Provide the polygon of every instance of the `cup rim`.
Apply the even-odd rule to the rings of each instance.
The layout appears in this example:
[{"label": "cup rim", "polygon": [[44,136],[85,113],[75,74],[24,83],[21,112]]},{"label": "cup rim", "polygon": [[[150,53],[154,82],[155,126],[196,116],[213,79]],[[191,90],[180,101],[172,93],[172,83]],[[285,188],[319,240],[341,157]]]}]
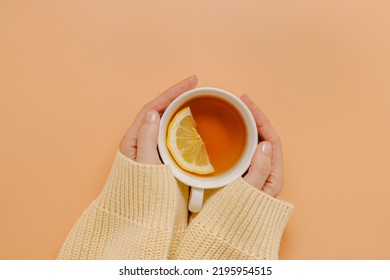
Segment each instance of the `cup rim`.
[{"label": "cup rim", "polygon": [[[249,167],[254,153],[257,146],[258,137],[257,126],[252,114],[245,104],[235,95],[225,90],[212,87],[200,87],[188,91],[184,93],[171,102],[162,115],[160,123],[158,138],[158,150],[163,163],[169,165],[175,177],[180,181],[189,186],[204,189],[216,188],[225,186],[231,183],[242,175]],[[208,96],[214,96],[229,100],[238,110],[244,120],[247,130],[247,146],[246,151],[237,164],[230,170],[214,177],[206,177],[202,178],[199,176],[193,175],[182,170],[172,158],[165,142],[167,127],[173,113],[183,104],[194,96],[199,97],[203,95]]]}]

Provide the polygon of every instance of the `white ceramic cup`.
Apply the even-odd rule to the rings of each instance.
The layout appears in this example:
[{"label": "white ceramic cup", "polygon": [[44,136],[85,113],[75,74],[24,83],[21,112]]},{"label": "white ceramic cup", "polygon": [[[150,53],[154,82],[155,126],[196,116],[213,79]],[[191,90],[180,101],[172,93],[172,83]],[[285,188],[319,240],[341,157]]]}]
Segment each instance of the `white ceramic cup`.
[{"label": "white ceramic cup", "polygon": [[[188,209],[192,212],[198,212],[202,209],[204,189],[219,188],[229,184],[242,175],[249,167],[254,153],[258,143],[258,135],[255,121],[251,113],[245,104],[236,96],[224,90],[210,87],[203,87],[191,90],[177,97],[167,108],[164,112],[161,118],[158,139],[158,148],[160,156],[163,162],[171,167],[172,172],[177,179],[183,183],[191,187]],[[246,143],[245,148],[240,158],[232,168],[221,174],[214,176],[209,176],[205,177],[197,176],[185,171],[178,166],[172,157],[167,147],[166,140],[167,129],[169,122],[178,108],[188,101],[194,98],[202,97],[205,96],[217,97],[224,100],[236,108],[244,121],[246,128]]]}]

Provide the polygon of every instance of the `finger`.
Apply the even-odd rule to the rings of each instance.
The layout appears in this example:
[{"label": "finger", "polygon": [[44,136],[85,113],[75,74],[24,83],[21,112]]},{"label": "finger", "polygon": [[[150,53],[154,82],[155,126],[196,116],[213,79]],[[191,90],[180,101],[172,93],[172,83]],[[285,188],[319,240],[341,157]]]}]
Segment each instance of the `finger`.
[{"label": "finger", "polygon": [[197,77],[196,75],[192,75],[166,90],[154,99],[151,101],[145,106],[146,110],[150,110],[151,109],[155,110],[160,113],[162,113],[172,101],[182,94],[192,89],[196,86],[197,82]]},{"label": "finger", "polygon": [[249,184],[260,190],[262,190],[269,175],[270,175],[271,169],[272,145],[266,141],[262,141],[258,146],[256,150],[252,159],[251,166],[248,172],[244,178]]},{"label": "finger", "polygon": [[137,116],[131,128],[131,133],[137,134],[139,128],[141,124],[144,117],[145,113],[151,110],[154,110],[161,114],[173,100],[185,92],[195,87],[197,82],[197,77],[194,75],[187,78],[168,89],[159,95],[154,99],[145,105]]},{"label": "finger", "polygon": [[149,164],[161,164],[157,151],[157,140],[158,136],[159,122],[160,118],[158,112],[151,110],[146,113],[138,133],[137,142],[137,152],[136,161],[140,163]]},{"label": "finger", "polygon": [[144,106],[138,114],[130,127],[125,134],[120,143],[120,151],[125,155],[133,159],[136,155],[136,142],[139,130],[144,118],[145,114],[150,110],[154,110],[158,112],[158,113],[162,113],[171,102],[177,97],[183,93],[195,87],[197,83],[197,78],[194,74],[168,89],[151,101]]},{"label": "finger", "polygon": [[267,141],[271,143],[272,147],[272,167],[270,176],[267,181],[265,188],[272,188],[281,191],[283,184],[283,164],[282,147],[280,139],[267,117],[265,115],[251,99],[246,95],[242,95],[241,99],[247,106],[251,112],[256,122],[257,127],[259,135],[262,139]]},{"label": "finger", "polygon": [[242,95],[241,99],[247,106],[251,112],[256,122],[257,127],[259,134],[263,139],[264,140],[270,141],[271,143],[275,143],[279,142],[279,138],[276,132],[273,128],[270,122],[263,112],[258,107],[249,97],[248,95]]}]

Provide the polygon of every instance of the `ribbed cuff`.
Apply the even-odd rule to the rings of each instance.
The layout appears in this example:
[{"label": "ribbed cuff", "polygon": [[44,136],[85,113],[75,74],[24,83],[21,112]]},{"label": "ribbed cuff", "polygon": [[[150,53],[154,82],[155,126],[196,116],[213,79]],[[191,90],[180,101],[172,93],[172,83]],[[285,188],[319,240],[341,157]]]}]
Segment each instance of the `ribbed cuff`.
[{"label": "ribbed cuff", "polygon": [[227,242],[231,245],[247,255],[255,258],[276,259],[278,258],[277,254],[280,242],[284,229],[293,209],[293,205],[278,199],[272,197],[254,188],[241,178],[212,195],[193,222],[217,237],[220,240]]},{"label": "ribbed cuff", "polygon": [[180,220],[181,213],[187,213],[186,208],[186,204],[188,197],[188,189],[179,186],[168,165],[153,165],[141,164],[131,160],[119,152],[118,152],[107,180],[104,189],[95,202],[98,207],[129,219],[138,223],[160,228],[167,228],[172,227],[173,220]]}]

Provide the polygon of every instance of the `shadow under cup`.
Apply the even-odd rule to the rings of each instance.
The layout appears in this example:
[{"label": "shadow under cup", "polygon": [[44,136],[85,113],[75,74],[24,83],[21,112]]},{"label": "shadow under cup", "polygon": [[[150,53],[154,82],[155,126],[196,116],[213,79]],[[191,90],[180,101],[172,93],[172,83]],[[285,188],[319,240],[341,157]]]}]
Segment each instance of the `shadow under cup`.
[{"label": "shadow under cup", "polygon": [[[159,134],[158,139],[158,148],[160,156],[163,162],[171,167],[172,172],[177,179],[183,183],[191,187],[189,203],[188,207],[191,212],[199,212],[202,207],[203,199],[204,189],[219,188],[229,184],[242,175],[249,167],[258,142],[258,135],[255,121],[251,113],[244,103],[234,95],[224,90],[208,87],[204,87],[191,90],[181,95],[170,104],[161,117]],[[176,113],[183,108],[189,106],[192,114],[196,123],[196,128],[204,141],[211,163],[214,166],[215,172],[205,175],[201,175],[189,172],[181,168],[175,161],[171,155],[166,143],[168,125]]]}]

